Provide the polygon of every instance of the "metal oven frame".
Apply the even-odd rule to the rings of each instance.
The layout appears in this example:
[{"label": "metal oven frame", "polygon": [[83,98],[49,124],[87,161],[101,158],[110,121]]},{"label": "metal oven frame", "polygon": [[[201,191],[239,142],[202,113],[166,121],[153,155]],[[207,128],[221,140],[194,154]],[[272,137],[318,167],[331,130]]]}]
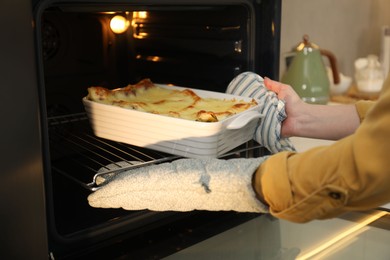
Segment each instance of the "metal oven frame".
[{"label": "metal oven frame", "polygon": [[[41,83],[40,69],[38,65],[38,56],[35,46],[35,25],[33,7],[37,1],[23,0],[25,1],[1,0],[0,8],[3,12],[0,24],[1,37],[0,46],[0,77],[2,81],[2,90],[3,98],[0,104],[0,108],[3,122],[0,134],[1,155],[0,160],[3,170],[0,174],[3,186],[0,190],[0,203],[3,207],[0,217],[4,240],[0,248],[0,257],[4,259],[43,259],[50,258],[48,242],[48,231],[46,188],[44,174],[44,160],[45,148],[42,141],[42,133],[46,131],[42,126],[42,119],[40,115],[40,105],[38,89]],[[276,15],[273,26],[275,27],[273,45],[266,47],[272,51],[265,53],[255,53],[252,68],[259,67],[258,63],[267,59],[272,60],[264,72],[270,77],[277,78],[279,67],[279,39],[280,17]],[[51,123],[66,122],[70,120],[82,121],[83,115],[76,118],[54,118]],[[202,2],[208,4],[210,0],[186,0],[179,3],[191,4]],[[173,158],[163,156],[158,158],[154,158],[149,162],[158,162],[168,160]],[[153,4],[154,0],[146,0],[141,3],[147,5]],[[223,4],[226,0],[213,0],[214,4]],[[79,183],[92,190],[91,183]],[[165,2],[171,5],[179,2],[171,0]],[[275,0],[275,5],[281,8],[280,0]],[[125,1],[109,1],[110,4],[117,4]],[[83,3],[93,3],[98,1],[86,0]],[[65,1],[69,3],[80,1],[75,0]],[[276,14],[280,14],[280,10],[273,10]],[[261,45],[263,41],[257,40],[257,44]],[[245,147],[241,152],[249,152]],[[255,47],[263,50],[262,45]],[[47,1],[53,3],[62,1]]]}]

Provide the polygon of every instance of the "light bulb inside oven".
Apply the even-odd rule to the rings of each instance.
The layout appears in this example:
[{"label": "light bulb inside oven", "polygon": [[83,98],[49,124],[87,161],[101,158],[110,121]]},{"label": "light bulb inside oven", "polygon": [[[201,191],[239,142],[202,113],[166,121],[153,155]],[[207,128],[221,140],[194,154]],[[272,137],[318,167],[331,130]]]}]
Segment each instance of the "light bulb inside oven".
[{"label": "light bulb inside oven", "polygon": [[110,27],[113,32],[117,34],[120,34],[125,32],[129,26],[129,21],[124,17],[120,15],[117,15],[113,17],[110,22]]}]

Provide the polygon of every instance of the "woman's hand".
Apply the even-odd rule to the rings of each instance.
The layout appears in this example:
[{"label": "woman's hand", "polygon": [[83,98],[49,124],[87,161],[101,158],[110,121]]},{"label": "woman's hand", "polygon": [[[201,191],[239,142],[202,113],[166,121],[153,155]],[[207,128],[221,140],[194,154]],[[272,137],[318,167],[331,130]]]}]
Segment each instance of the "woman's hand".
[{"label": "woman's hand", "polygon": [[279,99],[285,101],[285,105],[287,116],[287,118],[283,121],[282,126],[281,133],[283,137],[296,136],[299,132],[298,128],[299,126],[299,118],[305,110],[305,105],[307,105],[298,95],[292,88],[291,86],[275,81],[265,77],[264,82],[265,86],[270,90],[276,93]]},{"label": "woman's hand", "polygon": [[277,94],[278,98],[285,101],[285,105],[287,117],[282,124],[281,135],[284,137],[294,136],[334,140],[337,140],[353,133],[360,124],[360,120],[355,105],[323,105],[309,104],[304,102],[293,89],[291,86],[264,77],[264,83],[267,88]]}]

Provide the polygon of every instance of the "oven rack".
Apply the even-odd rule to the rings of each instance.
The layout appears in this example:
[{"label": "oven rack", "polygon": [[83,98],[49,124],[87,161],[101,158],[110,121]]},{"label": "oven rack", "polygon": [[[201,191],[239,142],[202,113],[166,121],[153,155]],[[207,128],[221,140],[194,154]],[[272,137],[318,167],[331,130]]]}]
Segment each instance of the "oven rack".
[{"label": "oven rack", "polygon": [[[108,180],[112,178],[117,174],[128,170],[149,165],[172,161],[182,157],[144,148],[113,141],[97,137],[94,135],[89,123],[86,113],[77,113],[68,115],[50,117],[48,120],[49,129],[50,159],[52,172],[57,173],[91,191],[97,190]],[[221,158],[248,157],[259,156],[263,151],[263,147],[252,140],[231,151],[219,157]]]}]

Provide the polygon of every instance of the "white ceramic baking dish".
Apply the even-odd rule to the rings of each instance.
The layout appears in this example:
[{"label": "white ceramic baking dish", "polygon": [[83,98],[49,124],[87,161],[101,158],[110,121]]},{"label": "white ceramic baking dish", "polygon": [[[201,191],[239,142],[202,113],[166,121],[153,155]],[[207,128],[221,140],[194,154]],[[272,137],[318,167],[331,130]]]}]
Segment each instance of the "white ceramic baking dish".
[{"label": "white ceramic baking dish", "polygon": [[[148,148],[163,152],[190,158],[198,158],[217,157],[252,139],[255,129],[259,121],[263,116],[258,112],[259,105],[253,107],[247,110],[227,118],[218,122],[200,122],[127,109],[90,101],[85,96],[82,100],[91,124],[95,135],[102,138]],[[234,98],[251,102],[251,98],[242,97],[223,93],[192,89],[197,95],[207,98],[233,99]],[[171,86],[156,84],[161,87],[183,89],[183,87]]]}]

